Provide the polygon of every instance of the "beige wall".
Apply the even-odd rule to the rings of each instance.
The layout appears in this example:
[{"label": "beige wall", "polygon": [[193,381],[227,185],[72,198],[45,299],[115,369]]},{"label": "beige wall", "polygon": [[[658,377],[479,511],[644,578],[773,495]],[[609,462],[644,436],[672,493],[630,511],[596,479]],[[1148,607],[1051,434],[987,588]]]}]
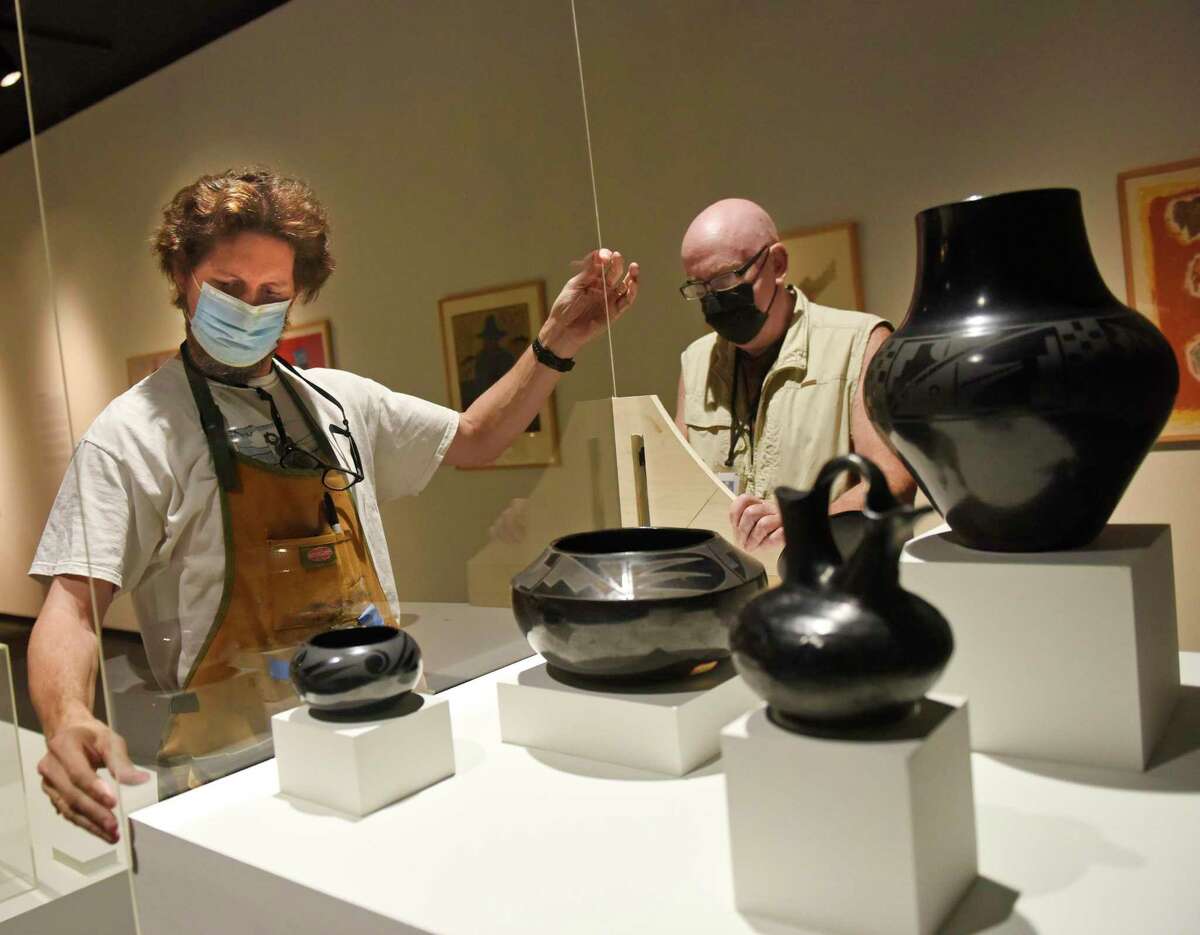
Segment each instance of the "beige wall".
[{"label": "beige wall", "polygon": [[57,349],[52,321],[45,313],[48,296],[48,281],[33,181],[33,171],[28,146],[0,158],[0,194],[3,222],[0,226],[0,367],[0,478],[0,536],[0,613],[31,613],[40,605],[43,588],[25,576],[36,540],[71,453]]},{"label": "beige wall", "polygon": [[[605,237],[645,263],[641,308],[615,330],[618,386],[622,394],[654,393],[673,400],[678,373],[678,350],[704,330],[698,311],[679,299],[679,238],[696,211],[715,199],[738,194],[764,203],[783,230],[854,218],[859,222],[866,309],[899,322],[909,305],[915,264],[914,213],[974,193],[1065,185],[1081,190],[1090,240],[1102,273],[1116,295],[1125,296],[1115,179],[1120,170],[1200,155],[1194,118],[1194,49],[1200,30],[1200,4],[1187,0],[1131,4],[922,1],[911,3],[732,3],[727,0],[691,0],[684,18],[679,4],[579,1],[584,56],[590,75],[589,100]],[[1114,518],[1121,522],[1172,522],[1183,644],[1200,651],[1200,579],[1194,558],[1200,551],[1200,449],[1151,452]]]},{"label": "beige wall", "polygon": [[[1136,4],[889,3],[578,0],[605,239],[643,262],[644,299],[615,335],[619,392],[674,397],[678,351],[702,326],[677,296],[679,235],[694,212],[714,198],[740,193],[766,203],[784,228],[854,217],[860,224],[867,308],[898,321],[907,306],[913,276],[913,213],[964,194],[1049,185],[1079,187],[1095,254],[1110,287],[1124,295],[1114,176],[1124,168],[1196,155],[1197,140],[1188,105],[1200,8],[1190,0]],[[178,342],[181,329],[144,245],[159,205],[202,170],[255,159],[307,176],[332,211],[340,270],[306,318],[332,318],[339,365],[436,401],[446,401],[436,314],[439,295],[519,279],[545,277],[551,296],[566,274],[566,261],[593,245],[594,228],[567,0],[522,3],[340,4],[297,0],[46,133],[42,142],[74,406],[83,425],[124,385],[124,359]],[[0,497],[0,516],[15,517],[16,531],[0,552],[0,610],[27,608],[34,599],[20,578],[61,467],[61,433],[27,402],[61,408],[45,353],[46,322],[26,319],[38,302],[32,210],[2,234],[15,247],[0,257],[0,322],[43,355],[14,338],[3,345],[0,409],[7,439],[0,457],[0,490],[27,478],[29,495]],[[384,507],[401,596],[411,600],[463,599],[465,559],[478,548],[497,509],[532,486],[536,471],[440,472],[424,496]],[[1174,523],[1182,630],[1189,646],[1200,649],[1200,582],[1187,561],[1200,547],[1199,451],[1152,453],[1116,518]],[[608,395],[607,351],[597,344],[562,387],[560,413],[578,399]],[[0,157],[0,188],[9,203],[29,205],[27,150]],[[49,467],[10,444],[25,431],[43,431]]]},{"label": "beige wall", "polygon": [[[307,177],[330,211],[338,269],[316,304],[299,310],[296,320],[331,318],[338,365],[443,404],[447,399],[436,304],[441,295],[524,279],[545,279],[551,298],[572,271],[568,263],[594,246],[595,230],[569,5],[553,0],[507,4],[340,4],[297,0],[48,131],[40,141],[72,400],[78,426],[86,426],[107,401],[125,388],[125,358],[178,344],[183,331],[147,245],[161,205],[199,173],[256,160]],[[39,252],[0,256],[0,320],[13,338],[2,345],[2,406],[17,413],[3,422],[6,440],[0,462],[4,510],[14,510],[17,533],[0,554],[0,612],[35,613],[41,593],[23,577],[66,459],[45,465],[14,444],[47,415],[26,411],[32,381],[51,393],[59,380],[54,356],[27,354],[35,331],[42,343],[48,323],[44,298],[28,290],[45,282]],[[400,593],[409,600],[453,600],[466,596],[464,561],[485,543],[487,527],[503,504],[532,487],[535,469],[440,473],[422,498],[383,507]],[[609,395],[607,348],[588,349],[558,396],[560,416],[578,399]],[[32,204],[28,146],[0,158],[1,190]],[[4,232],[24,249],[38,238],[32,207]],[[15,482],[33,475],[34,490]]]}]

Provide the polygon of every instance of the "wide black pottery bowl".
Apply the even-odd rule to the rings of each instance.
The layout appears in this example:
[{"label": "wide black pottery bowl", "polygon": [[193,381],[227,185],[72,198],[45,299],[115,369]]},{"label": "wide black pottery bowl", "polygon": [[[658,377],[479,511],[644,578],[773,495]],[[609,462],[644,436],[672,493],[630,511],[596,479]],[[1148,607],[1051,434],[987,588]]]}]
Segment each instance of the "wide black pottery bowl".
[{"label": "wide black pottery bowl", "polygon": [[665,527],[634,527],[579,533],[555,540],[532,565],[512,580],[512,602],[515,616],[530,645],[555,668],[583,677],[621,680],[682,675],[702,664],[729,657],[728,631],[740,608],[767,584],[763,564],[737,549],[713,531]]},{"label": "wide black pottery bowl", "polygon": [[302,700],[317,710],[344,712],[371,707],[394,699],[412,690],[420,680],[422,672],[421,650],[415,640],[406,632],[385,626],[364,626],[328,630],[311,638],[303,644],[292,658],[289,674]]}]

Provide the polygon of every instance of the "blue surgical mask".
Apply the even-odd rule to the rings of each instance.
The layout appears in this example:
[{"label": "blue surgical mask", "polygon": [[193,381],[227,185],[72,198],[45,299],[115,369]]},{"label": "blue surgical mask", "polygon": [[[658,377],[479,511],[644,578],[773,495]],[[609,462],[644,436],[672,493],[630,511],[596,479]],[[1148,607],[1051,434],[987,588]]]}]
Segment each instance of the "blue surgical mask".
[{"label": "blue surgical mask", "polygon": [[261,361],[273,352],[283,331],[290,299],[258,306],[253,306],[226,294],[204,282],[200,287],[200,294],[191,324],[192,331],[203,350],[215,360],[230,367],[246,367]]}]

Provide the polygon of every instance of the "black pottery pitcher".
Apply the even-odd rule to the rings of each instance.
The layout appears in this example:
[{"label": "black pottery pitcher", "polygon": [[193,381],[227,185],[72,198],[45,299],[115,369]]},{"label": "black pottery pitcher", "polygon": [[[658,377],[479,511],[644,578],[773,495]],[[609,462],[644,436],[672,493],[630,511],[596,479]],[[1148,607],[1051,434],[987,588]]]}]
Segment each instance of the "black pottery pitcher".
[{"label": "black pottery pitcher", "polygon": [[[853,453],[826,463],[812,490],[776,489],[786,537],[785,578],[781,585],[754,598],[741,611],[729,641],[735,666],[750,687],[768,702],[770,715],[780,726],[795,729],[854,727],[898,719],[908,715],[941,674],[954,649],[949,624],[931,604],[899,587],[899,553],[922,511],[897,503],[877,465]],[[869,484],[862,540],[854,551],[843,559],[833,540],[828,513],[832,484],[846,470]]]}]

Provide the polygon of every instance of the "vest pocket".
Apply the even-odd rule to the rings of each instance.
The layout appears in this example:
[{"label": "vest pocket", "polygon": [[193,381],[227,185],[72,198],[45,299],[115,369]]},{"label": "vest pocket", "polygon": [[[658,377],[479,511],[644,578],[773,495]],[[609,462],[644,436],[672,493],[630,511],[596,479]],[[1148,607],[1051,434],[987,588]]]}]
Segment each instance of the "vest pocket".
[{"label": "vest pocket", "polygon": [[348,534],[344,532],[304,538],[268,540],[267,595],[270,605],[270,624],[273,631],[307,631],[314,633],[336,626],[352,625],[370,601],[363,565]]},{"label": "vest pocket", "polygon": [[724,408],[707,409],[698,401],[689,398],[684,401],[684,421],[691,429],[715,431],[729,430],[731,426],[731,419],[729,411]]}]

